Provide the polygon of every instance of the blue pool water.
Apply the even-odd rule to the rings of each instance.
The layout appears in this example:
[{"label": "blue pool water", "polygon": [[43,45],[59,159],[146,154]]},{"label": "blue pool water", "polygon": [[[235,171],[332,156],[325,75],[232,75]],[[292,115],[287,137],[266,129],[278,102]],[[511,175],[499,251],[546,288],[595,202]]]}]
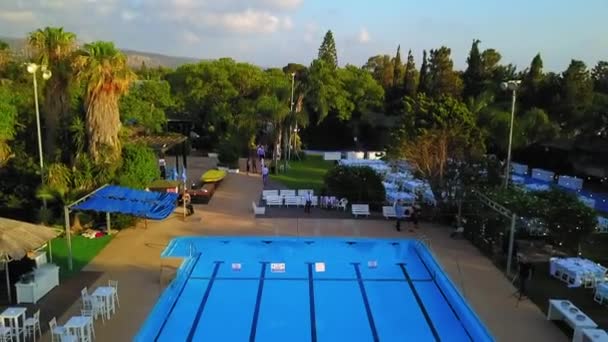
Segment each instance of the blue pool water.
[{"label": "blue pool water", "polygon": [[416,240],[364,239],[336,238],[187,237],[173,239],[162,255],[166,257],[185,257],[184,261],[171,285],[165,290],[134,340],[143,341],[494,341],[490,334],[439,266],[426,246]]}]

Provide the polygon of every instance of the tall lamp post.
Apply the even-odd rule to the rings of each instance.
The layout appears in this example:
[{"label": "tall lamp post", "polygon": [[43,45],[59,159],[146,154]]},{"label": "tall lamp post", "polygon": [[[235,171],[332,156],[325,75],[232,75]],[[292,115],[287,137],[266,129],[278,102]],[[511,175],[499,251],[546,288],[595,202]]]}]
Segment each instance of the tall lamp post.
[{"label": "tall lamp post", "polygon": [[[293,116],[294,112],[293,113],[294,101],[294,93],[295,77],[296,73],[292,71],[291,76],[291,90],[290,115]],[[288,153],[287,157],[290,161],[291,155],[291,151],[292,145],[291,147],[292,134],[296,129],[297,131],[297,122],[296,124],[296,128],[292,130],[291,124],[290,122],[288,141],[288,148],[287,153]]]},{"label": "tall lamp post", "polygon": [[508,186],[510,175],[510,167],[511,157],[512,143],[513,133],[514,119],[516,99],[516,94],[521,82],[520,80],[509,80],[509,81],[501,83],[501,87],[504,91],[508,90],[512,92],[512,102],[511,111],[510,126],[508,148],[505,175],[504,187],[507,188]]},{"label": "tall lamp post", "polygon": [[[41,176],[42,184],[44,184],[44,165],[42,145],[41,130],[40,118],[38,97],[37,84],[37,72],[40,71],[44,80],[50,79],[52,75],[51,71],[48,69],[46,65],[40,65],[33,63],[26,63],[26,68],[28,73],[32,74],[33,78],[34,95],[36,116],[37,124],[38,148],[39,152],[39,160]],[[47,207],[46,203],[46,199],[43,198],[43,205],[45,209]]]}]

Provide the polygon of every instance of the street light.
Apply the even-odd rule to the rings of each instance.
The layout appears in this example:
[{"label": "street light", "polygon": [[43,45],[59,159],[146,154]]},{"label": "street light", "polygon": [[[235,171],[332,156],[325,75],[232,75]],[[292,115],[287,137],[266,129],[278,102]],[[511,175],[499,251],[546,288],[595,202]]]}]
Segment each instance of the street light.
[{"label": "street light", "polygon": [[[42,184],[44,184],[44,166],[42,146],[41,130],[40,119],[39,107],[37,85],[37,72],[41,71],[43,80],[47,80],[50,79],[52,75],[51,71],[47,69],[47,65],[40,65],[33,63],[26,63],[27,72],[33,75],[33,82],[34,92],[35,106],[37,125],[38,144],[40,168]],[[43,205],[46,209],[46,199],[43,198]]]},{"label": "street light", "polygon": [[505,180],[504,187],[507,188],[509,182],[510,174],[511,151],[512,147],[512,142],[514,119],[516,98],[516,94],[521,82],[520,80],[509,80],[509,81],[501,83],[501,88],[505,91],[510,90],[512,93],[512,103],[510,125],[509,138],[507,159],[506,163]]},{"label": "street light", "polygon": [[[293,72],[289,75],[291,75],[291,94],[290,111],[290,115],[292,115],[293,117],[294,95],[294,89],[296,72]],[[291,152],[292,144],[291,146],[292,135],[292,131],[295,132],[297,131],[297,121],[296,124],[295,129],[291,130],[291,125],[290,123],[290,128],[288,142],[288,148],[287,152],[288,154],[287,159],[289,159],[290,161],[291,156]]]}]

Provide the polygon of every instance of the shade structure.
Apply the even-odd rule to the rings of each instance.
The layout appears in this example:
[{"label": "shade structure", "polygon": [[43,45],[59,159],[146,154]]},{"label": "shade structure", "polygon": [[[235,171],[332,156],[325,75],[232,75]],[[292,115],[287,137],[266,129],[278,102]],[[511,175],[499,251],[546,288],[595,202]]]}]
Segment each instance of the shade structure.
[{"label": "shade structure", "polygon": [[11,300],[11,285],[9,276],[8,265],[8,261],[22,259],[27,253],[40,247],[60,234],[54,229],[44,226],[0,217],[0,260],[5,263],[5,271],[9,303]]}]

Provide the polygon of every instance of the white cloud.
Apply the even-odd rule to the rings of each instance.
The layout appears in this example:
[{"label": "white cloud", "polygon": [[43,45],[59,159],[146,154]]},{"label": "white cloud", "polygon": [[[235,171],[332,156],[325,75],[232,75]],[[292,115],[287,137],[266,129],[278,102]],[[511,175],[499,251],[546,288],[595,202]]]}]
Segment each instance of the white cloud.
[{"label": "white cloud", "polygon": [[182,33],[181,38],[185,43],[189,44],[193,44],[200,43],[201,40],[200,37],[193,32],[189,30],[186,30]]},{"label": "white cloud", "polygon": [[369,42],[371,39],[370,35],[366,28],[364,27],[362,27],[358,35],[358,40],[359,42],[364,44]]},{"label": "white cloud", "polygon": [[277,31],[281,22],[279,18],[267,12],[263,12],[250,9],[243,12],[217,13],[204,15],[203,17],[189,18],[194,19],[193,24],[197,24],[203,26],[220,27],[227,31],[239,33],[272,33]]},{"label": "white cloud", "polygon": [[304,0],[261,0],[260,2],[264,5],[280,9],[294,9],[300,6],[303,1]]},{"label": "white cloud", "polygon": [[128,10],[122,10],[121,13],[121,18],[125,21],[130,21],[134,19],[138,16],[138,14],[132,11]]},{"label": "white cloud", "polygon": [[291,18],[287,16],[287,17],[284,18],[282,22],[282,27],[286,30],[291,30],[294,26],[293,22]]},{"label": "white cloud", "polygon": [[317,24],[313,22],[309,23],[307,23],[304,28],[304,41],[307,43],[314,43],[318,35],[319,29]]},{"label": "white cloud", "polygon": [[19,10],[9,11],[0,11],[0,20],[12,23],[33,23],[35,20],[35,14],[31,11]]}]

